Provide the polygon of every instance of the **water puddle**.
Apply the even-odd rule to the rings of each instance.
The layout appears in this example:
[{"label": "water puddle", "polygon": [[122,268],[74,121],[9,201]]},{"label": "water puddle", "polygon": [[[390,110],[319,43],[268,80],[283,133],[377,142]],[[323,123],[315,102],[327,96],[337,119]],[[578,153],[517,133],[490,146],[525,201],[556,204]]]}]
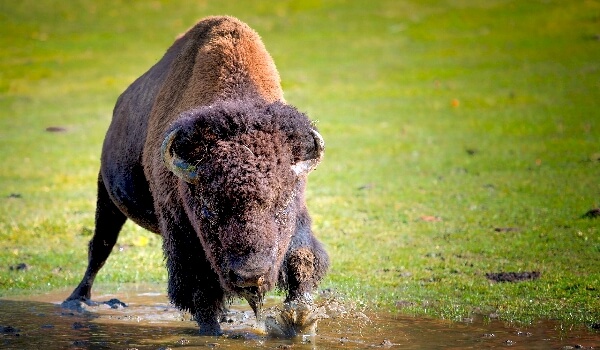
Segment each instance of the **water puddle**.
[{"label": "water puddle", "polygon": [[[253,314],[248,306],[240,301],[232,305],[222,324],[225,335],[221,337],[203,337],[196,335],[197,326],[187,315],[172,307],[161,287],[156,285],[144,286],[135,285],[124,287],[114,294],[103,293],[101,286],[96,287],[94,299],[101,301],[117,298],[129,305],[125,307],[103,305],[91,308],[82,313],[63,309],[58,305],[71,292],[66,290],[37,296],[4,298],[0,300],[0,349],[36,349],[40,350],[69,349],[182,349],[211,348],[244,349],[365,349],[369,348],[398,349],[505,349],[600,349],[600,333],[579,329],[561,330],[558,324],[546,321],[541,321],[526,327],[513,327],[498,321],[484,322],[477,318],[464,323],[448,322],[378,313],[346,312],[344,316],[333,317],[319,321],[317,335],[291,339],[279,339],[262,336],[253,329],[255,322]],[[271,306],[281,303],[279,299],[273,297],[266,301]]]}]

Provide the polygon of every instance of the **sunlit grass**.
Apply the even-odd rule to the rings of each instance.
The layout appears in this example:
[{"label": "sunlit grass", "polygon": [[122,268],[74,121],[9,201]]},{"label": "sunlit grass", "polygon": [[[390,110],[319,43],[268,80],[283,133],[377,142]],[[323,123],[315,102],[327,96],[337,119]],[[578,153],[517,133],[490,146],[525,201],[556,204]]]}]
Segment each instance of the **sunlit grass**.
[{"label": "sunlit grass", "polygon": [[[75,286],[86,267],[87,243],[93,231],[96,182],[101,145],[117,95],[161,57],[176,36],[206,14],[232,14],[258,30],[279,69],[287,100],[314,118],[327,143],[325,160],[311,176],[307,195],[315,230],[331,255],[332,267],[321,288],[331,288],[372,307],[457,320],[476,312],[522,322],[544,317],[589,325],[600,323],[600,236],[597,219],[580,218],[587,210],[600,206],[600,60],[600,6],[597,2],[439,1],[346,1],[258,2],[171,2],[25,1],[0,3],[0,219],[0,296]],[[167,281],[159,237],[127,223],[111,257],[97,278],[100,285]],[[517,283],[493,283],[484,278],[487,272],[540,270],[539,280]],[[51,125],[65,128],[65,132],[46,132]],[[16,270],[19,263],[27,264],[28,270]]]}]

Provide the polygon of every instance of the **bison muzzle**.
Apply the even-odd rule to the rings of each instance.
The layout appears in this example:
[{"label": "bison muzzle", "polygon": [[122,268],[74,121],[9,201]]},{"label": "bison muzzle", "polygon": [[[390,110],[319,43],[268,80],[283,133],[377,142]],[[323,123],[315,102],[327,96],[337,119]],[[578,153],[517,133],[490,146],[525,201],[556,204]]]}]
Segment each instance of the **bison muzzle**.
[{"label": "bison muzzle", "polygon": [[307,116],[285,103],[277,70],[258,35],[245,24],[231,17],[207,17],[175,41],[160,61],[128,87],[117,101],[102,149],[94,235],[89,244],[87,269],[82,280],[66,301],[89,301],[94,278],[110,254],[123,224],[129,219],[143,227],[162,236],[168,274],[168,295],[176,306],[191,313],[200,326],[200,333],[211,335],[222,333],[218,321],[226,300],[235,297],[245,297],[260,319],[263,294],[276,287],[286,292],[286,301],[310,300],[310,295],[326,272],[329,264],[328,255],[313,234],[304,196],[307,176],[322,160],[325,142]]}]

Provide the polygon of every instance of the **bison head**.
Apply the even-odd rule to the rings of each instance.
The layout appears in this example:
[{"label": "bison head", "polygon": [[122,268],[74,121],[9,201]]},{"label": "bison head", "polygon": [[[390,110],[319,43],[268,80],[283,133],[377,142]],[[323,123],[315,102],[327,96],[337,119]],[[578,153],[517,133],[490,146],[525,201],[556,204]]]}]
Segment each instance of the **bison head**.
[{"label": "bison head", "polygon": [[260,294],[274,287],[285,255],[299,219],[304,220],[305,211],[303,194],[306,175],[317,166],[323,156],[324,142],[307,117],[292,107],[280,103],[262,104],[237,101],[217,104],[186,112],[175,122],[167,133],[162,146],[162,155],[167,168],[179,178],[179,191],[187,214],[194,227],[208,258],[221,280],[222,285],[231,292],[242,294],[251,289]]}]

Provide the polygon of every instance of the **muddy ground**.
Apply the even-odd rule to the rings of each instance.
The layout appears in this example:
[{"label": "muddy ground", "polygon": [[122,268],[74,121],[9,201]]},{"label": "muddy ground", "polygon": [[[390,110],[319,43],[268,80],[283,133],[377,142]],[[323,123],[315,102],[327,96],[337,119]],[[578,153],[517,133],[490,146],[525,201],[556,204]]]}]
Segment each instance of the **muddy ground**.
[{"label": "muddy ground", "polygon": [[[102,293],[102,288],[97,288],[94,299],[106,301],[114,298],[127,303],[127,308],[115,302],[87,308],[82,311],[67,310],[60,307],[60,303],[71,291],[61,291],[29,297],[17,297],[0,299],[0,348],[5,349],[185,349],[208,348],[247,349],[370,349],[374,348],[395,349],[470,349],[600,349],[600,333],[582,329],[563,329],[559,324],[548,321],[540,321],[528,326],[518,327],[495,320],[484,322],[482,317],[475,315],[461,322],[451,322],[370,312],[339,303],[335,300],[329,299],[324,305],[329,318],[319,320],[316,335],[301,335],[293,339],[281,339],[262,334],[257,330],[253,313],[245,303],[235,302],[221,321],[226,335],[219,337],[206,337],[198,336],[195,322],[191,321],[189,315],[180,312],[171,306],[161,286],[151,285],[147,286],[125,286],[115,294]],[[271,296],[266,302],[268,308],[280,305],[281,300]]]}]

